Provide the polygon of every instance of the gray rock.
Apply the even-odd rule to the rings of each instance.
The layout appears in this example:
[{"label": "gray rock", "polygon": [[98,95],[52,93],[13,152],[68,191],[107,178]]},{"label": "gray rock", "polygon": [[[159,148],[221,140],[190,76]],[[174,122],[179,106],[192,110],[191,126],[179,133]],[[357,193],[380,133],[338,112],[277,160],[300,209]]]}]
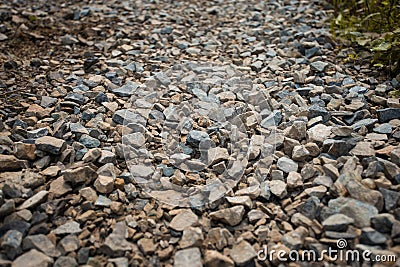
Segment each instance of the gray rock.
[{"label": "gray rock", "polygon": [[360,243],[368,245],[376,245],[383,244],[386,242],[387,238],[381,233],[370,227],[365,227],[367,228],[363,228],[362,231],[360,238]]},{"label": "gray rock", "polygon": [[386,233],[390,234],[392,230],[392,227],[395,221],[396,221],[395,217],[391,214],[387,213],[382,213],[384,214],[378,214],[371,218],[371,226],[381,233]]},{"label": "gray rock", "polygon": [[111,92],[119,96],[123,97],[127,97],[133,95],[135,91],[136,91],[139,86],[140,85],[134,82],[128,82],[128,83],[118,88],[111,90]]},{"label": "gray rock", "polygon": [[382,134],[391,134],[392,130],[392,125],[388,123],[384,123],[382,124],[381,124],[373,129],[374,132]]},{"label": "gray rock", "polygon": [[120,124],[127,125],[133,123],[141,124],[142,125],[146,125],[146,119],[138,114],[130,110],[126,109],[121,109],[123,110],[117,110],[114,114],[112,118],[112,119],[116,124]]},{"label": "gray rock", "polygon": [[325,69],[329,64],[325,62],[319,61],[318,61],[311,63],[312,70],[313,69],[319,72],[324,72]]},{"label": "gray rock", "polygon": [[360,130],[359,129],[364,126],[368,128],[369,127],[378,121],[377,119],[372,119],[366,118],[368,119],[365,119],[358,121],[350,126],[353,128],[354,131]]},{"label": "gray rock", "polygon": [[53,267],[77,267],[78,265],[77,261],[73,257],[69,256],[62,256],[58,258],[57,259],[54,263]]},{"label": "gray rock", "polygon": [[400,197],[400,193],[395,191],[386,189],[384,188],[380,188],[380,192],[382,193],[384,199],[386,212],[387,211],[389,211],[397,207],[397,203],[398,203]]},{"label": "gray rock", "polygon": [[48,136],[44,136],[39,138],[35,141],[36,148],[45,152],[47,152],[51,154],[58,155],[62,153],[66,148],[67,144],[64,140],[53,137]]},{"label": "gray rock", "polygon": [[278,159],[277,164],[278,169],[282,170],[283,172],[287,173],[292,172],[290,171],[296,172],[298,168],[298,163],[297,163],[290,159],[285,157],[282,157]]},{"label": "gray rock", "polygon": [[40,234],[36,235],[30,235],[25,238],[23,242],[23,246],[24,250],[28,250],[33,248],[38,250],[42,252],[51,257],[59,257],[61,254],[56,248],[55,246],[46,235]]},{"label": "gray rock", "polygon": [[386,122],[387,122],[393,119],[400,119],[400,108],[386,108],[384,109],[380,109],[376,111],[378,116],[379,122],[383,123]]},{"label": "gray rock", "polygon": [[256,256],[256,252],[252,246],[246,241],[242,241],[237,244],[234,245],[230,251],[230,256],[233,260],[237,266],[244,266],[247,264],[251,264],[251,263]]},{"label": "gray rock", "polygon": [[10,259],[13,259],[22,252],[20,246],[22,241],[23,235],[20,231],[14,230],[9,230],[3,235],[0,247],[1,247]]},{"label": "gray rock", "polygon": [[47,196],[49,192],[44,190],[40,191],[30,198],[25,201],[22,205],[18,207],[18,210],[27,209],[28,209],[35,206],[44,201]]},{"label": "gray rock", "polygon": [[325,230],[328,231],[342,232],[346,231],[349,225],[354,223],[354,219],[342,214],[334,214],[329,217],[322,222],[322,224]]},{"label": "gray rock", "polygon": [[55,235],[74,234],[78,234],[83,231],[82,230],[80,227],[79,223],[78,223],[74,221],[70,221],[60,226],[53,230],[52,231]]},{"label": "gray rock", "polygon": [[310,119],[315,118],[321,116],[324,123],[330,120],[331,116],[329,112],[324,108],[318,105],[312,105],[308,110],[308,118]]},{"label": "gray rock", "polygon": [[132,244],[126,240],[127,234],[127,227],[125,221],[117,222],[114,226],[113,231],[105,240],[102,246],[102,250],[103,250],[105,254],[109,255],[111,257],[121,257],[127,252],[132,250]]},{"label": "gray rock", "polygon": [[390,152],[390,157],[392,162],[397,165],[400,166],[400,146],[399,146],[395,148]]},{"label": "gray rock", "polygon": [[176,231],[183,231],[186,227],[193,226],[198,223],[198,218],[196,214],[194,214],[191,210],[187,209],[183,210],[174,217],[171,221],[169,225],[169,227]]},{"label": "gray rock", "polygon": [[214,212],[209,213],[210,218],[216,221],[220,221],[229,225],[234,226],[240,223],[245,213],[245,209],[244,206],[234,206],[234,207],[222,209]]},{"label": "gray rock", "polygon": [[186,143],[191,146],[194,147],[199,147],[200,143],[206,142],[210,142],[210,138],[208,134],[205,132],[194,130],[193,130],[189,132],[186,139]]},{"label": "gray rock", "polygon": [[99,147],[101,143],[100,142],[99,140],[90,136],[86,134],[84,134],[80,137],[79,142],[82,144],[86,147],[89,148],[94,148]]},{"label": "gray rock", "polygon": [[286,183],[280,180],[273,180],[272,182],[271,180],[269,184],[271,193],[280,198],[284,198],[287,194],[286,187],[287,187]]},{"label": "gray rock", "polygon": [[12,263],[12,267],[28,267],[26,266],[35,267],[45,267],[49,266],[54,263],[53,259],[46,255],[40,252],[35,249],[33,249],[28,252],[27,252],[20,256]]},{"label": "gray rock", "polygon": [[56,99],[58,98],[55,98],[47,96],[42,96],[41,99],[40,107],[41,105],[43,108],[47,108],[52,106],[56,104],[58,100]]},{"label": "gray rock", "polygon": [[267,128],[273,126],[278,126],[282,120],[282,113],[278,110],[273,110],[271,114],[260,122],[260,125],[265,128]]},{"label": "gray rock", "polygon": [[27,137],[30,139],[36,139],[40,137],[47,136],[49,132],[47,127],[43,127],[45,128],[34,129],[36,130],[27,131]]},{"label": "gray rock", "polygon": [[335,199],[330,200],[328,204],[328,210],[331,215],[338,213],[343,214],[355,220],[354,224],[358,227],[363,227],[370,226],[370,218],[378,214],[378,210],[373,206],[367,203],[363,202],[350,198],[339,197]]},{"label": "gray rock", "polygon": [[200,249],[196,247],[195,248],[191,248],[180,250],[177,251],[174,257],[174,267],[185,267],[189,266],[198,267],[202,267],[201,254]]}]

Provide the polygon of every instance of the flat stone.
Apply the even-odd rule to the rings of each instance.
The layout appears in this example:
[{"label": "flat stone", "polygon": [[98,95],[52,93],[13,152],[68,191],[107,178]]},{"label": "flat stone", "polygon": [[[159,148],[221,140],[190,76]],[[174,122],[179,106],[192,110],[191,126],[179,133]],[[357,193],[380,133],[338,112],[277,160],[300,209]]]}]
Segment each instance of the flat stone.
[{"label": "flat stone", "polygon": [[57,258],[53,266],[54,267],[77,267],[78,265],[76,259],[70,256],[62,256],[58,258]]},{"label": "flat stone", "polygon": [[41,105],[43,108],[47,108],[55,105],[57,102],[58,101],[57,98],[46,96],[42,96],[41,99],[40,107]]},{"label": "flat stone", "polygon": [[51,154],[58,155],[62,153],[66,148],[67,144],[64,140],[53,137],[48,136],[44,136],[37,139],[36,138],[35,144],[37,149],[47,152]]},{"label": "flat stone", "polygon": [[180,248],[196,247],[200,247],[204,239],[201,228],[195,227],[186,227],[183,231],[182,239],[179,241]]},{"label": "flat stone", "polygon": [[319,72],[324,72],[325,69],[329,64],[325,62],[319,61],[315,61],[317,62],[312,62],[311,65],[312,69],[313,69]]},{"label": "flat stone", "polygon": [[375,154],[375,151],[372,145],[372,143],[366,142],[358,142],[354,148],[349,153],[355,156],[367,157],[376,155]]},{"label": "flat stone", "polygon": [[27,131],[27,137],[30,139],[36,139],[40,137],[47,136],[49,132],[49,131],[47,127],[43,127],[38,129]]},{"label": "flat stone", "polygon": [[391,134],[392,130],[392,125],[388,123],[384,123],[382,124],[381,124],[373,129],[374,132],[382,134]]},{"label": "flat stone", "polygon": [[245,212],[244,206],[234,206],[234,207],[222,209],[214,212],[211,212],[209,215],[211,219],[218,221],[234,226],[240,223],[241,222]]},{"label": "flat stone", "polygon": [[59,257],[61,254],[56,248],[55,246],[47,236],[42,234],[37,234],[39,235],[30,235],[25,238],[23,242],[23,246],[24,250],[28,250],[33,248],[38,250],[42,252],[51,257]]},{"label": "flat stone", "polygon": [[44,190],[43,190],[41,191],[40,191],[30,198],[25,201],[22,205],[18,207],[18,210],[28,209],[35,206],[44,201],[47,196],[49,192]]},{"label": "flat stone", "polygon": [[99,147],[101,143],[100,142],[99,140],[86,134],[84,134],[80,137],[79,142],[82,144],[86,147],[89,148],[94,148]]},{"label": "flat stone", "polygon": [[228,150],[225,148],[215,147],[217,148],[211,148],[207,151],[208,153],[208,162],[211,164],[215,164],[225,160],[228,160],[229,156]]},{"label": "flat stone", "polygon": [[137,123],[142,125],[146,125],[146,119],[138,114],[130,110],[126,109],[121,109],[123,110],[117,110],[114,114],[112,118],[113,121],[117,124],[127,125],[131,123]]},{"label": "flat stone", "polygon": [[13,267],[28,267],[26,266],[35,267],[45,267],[50,266],[54,262],[52,258],[42,253],[35,249],[33,249],[28,252],[27,252],[20,256],[15,260],[13,261],[12,266]]},{"label": "flat stone", "polygon": [[397,165],[400,166],[400,146],[399,146],[395,148],[390,152],[390,157],[392,162]]},{"label": "flat stone", "polygon": [[182,231],[187,227],[195,225],[198,221],[198,216],[191,211],[192,210],[186,209],[184,210],[183,210],[174,217],[171,221],[169,225],[169,227],[177,231]]},{"label": "flat stone", "polygon": [[296,172],[298,168],[298,163],[290,159],[285,157],[282,157],[278,159],[277,164],[278,169],[282,170],[283,172],[288,173],[292,171]]},{"label": "flat stone", "polygon": [[380,109],[376,111],[378,116],[379,122],[383,123],[386,122],[387,122],[393,119],[400,119],[400,108],[386,108],[384,109]]},{"label": "flat stone", "polygon": [[273,126],[278,126],[282,120],[282,115],[280,111],[276,110],[274,110],[271,114],[260,122],[260,124],[263,128],[267,128]]},{"label": "flat stone", "polygon": [[350,136],[353,132],[353,128],[350,126],[338,126],[340,127],[335,127],[331,128],[331,132],[335,135],[341,137],[345,137]]},{"label": "flat stone", "polygon": [[355,132],[356,131],[360,129],[360,128],[364,126],[368,128],[369,127],[378,121],[377,119],[372,119],[369,118],[365,119],[358,121],[351,126]]},{"label": "flat stone", "polygon": [[97,174],[91,167],[87,166],[82,166],[84,167],[78,167],[74,169],[68,169],[66,170],[62,173],[65,181],[73,184],[84,183],[88,184],[89,183],[95,179],[96,179],[98,175]]},{"label": "flat stone", "polygon": [[80,227],[79,223],[78,223],[74,221],[70,221],[60,226],[53,230],[51,231],[56,235],[73,234],[77,234],[83,231],[82,230]]},{"label": "flat stone", "polygon": [[327,126],[323,124],[318,124],[307,130],[307,138],[309,142],[314,142],[318,144],[322,144],[324,141],[324,140],[328,139],[331,133],[331,126]]},{"label": "flat stone", "polygon": [[6,155],[0,154],[0,171],[14,171],[21,170],[23,167],[23,161],[19,160],[19,159],[12,155]]},{"label": "flat stone", "polygon": [[72,191],[72,189],[70,185],[66,183],[63,176],[60,176],[55,180],[50,183],[49,193],[54,196],[57,197],[59,197],[64,195],[67,193]]},{"label": "flat stone", "polygon": [[237,266],[245,266],[246,264],[250,264],[256,256],[256,252],[252,246],[246,241],[242,241],[239,243],[234,245],[230,251],[229,255],[233,260]]},{"label": "flat stone", "polygon": [[362,231],[360,238],[360,243],[368,245],[377,245],[384,244],[387,240],[387,238],[381,233],[370,227],[365,227],[367,228],[363,228]]},{"label": "flat stone", "polygon": [[323,221],[322,224],[325,230],[330,231],[346,231],[349,225],[354,223],[354,219],[342,214],[335,214],[333,215],[332,215]]},{"label": "flat stone", "polygon": [[111,92],[119,96],[124,97],[131,96],[136,90],[139,86],[140,85],[134,82],[128,82],[128,83],[118,88],[111,90]]},{"label": "flat stone", "polygon": [[190,248],[182,250],[178,250],[175,255],[174,258],[174,267],[185,267],[189,266],[198,267],[202,267],[201,253],[199,248],[195,247],[196,248]]},{"label": "flat stone", "polygon": [[343,214],[349,217],[354,219],[354,225],[358,227],[363,227],[370,226],[370,218],[378,214],[378,210],[373,206],[367,203],[357,200],[350,198],[338,197],[340,198],[333,199],[329,201],[328,205],[331,210],[332,214],[339,213]]},{"label": "flat stone", "polygon": [[272,180],[274,181],[270,181],[269,185],[271,193],[275,195],[280,198],[284,198],[287,194],[286,187],[287,189],[287,187],[286,183],[280,180]]}]

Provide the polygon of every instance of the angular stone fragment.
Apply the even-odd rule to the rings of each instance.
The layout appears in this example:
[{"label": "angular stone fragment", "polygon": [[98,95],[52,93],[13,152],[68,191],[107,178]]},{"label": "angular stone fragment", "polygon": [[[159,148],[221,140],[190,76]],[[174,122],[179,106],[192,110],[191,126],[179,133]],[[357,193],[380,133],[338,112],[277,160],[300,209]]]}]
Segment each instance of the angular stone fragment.
[{"label": "angular stone fragment", "polygon": [[20,256],[12,263],[12,267],[28,267],[26,266],[35,267],[45,267],[49,266],[54,262],[53,259],[35,249],[33,249],[29,251]]},{"label": "angular stone fragment", "polygon": [[232,249],[230,251],[230,256],[233,260],[237,266],[245,266],[246,264],[250,264],[256,256],[256,252],[252,246],[246,241],[242,241],[239,243],[234,245]]},{"label": "angular stone fragment", "polygon": [[231,208],[227,208],[216,211],[209,214],[212,219],[218,221],[234,226],[240,223],[242,220],[245,210],[243,206],[235,206]]},{"label": "angular stone fragment", "polygon": [[201,253],[199,248],[188,248],[186,249],[177,251],[174,257],[174,267],[185,267],[189,266],[198,267],[202,267]]},{"label": "angular stone fragment", "polygon": [[183,210],[174,217],[171,221],[169,225],[169,227],[177,231],[182,231],[187,227],[195,225],[198,221],[198,219],[197,215],[192,212],[191,210],[186,209],[184,210]]},{"label": "angular stone fragment", "polygon": [[44,136],[39,138],[35,140],[35,144],[37,149],[47,152],[51,154],[58,155],[62,153],[66,148],[67,147],[67,143],[62,139],[60,139],[53,137],[48,136]]}]

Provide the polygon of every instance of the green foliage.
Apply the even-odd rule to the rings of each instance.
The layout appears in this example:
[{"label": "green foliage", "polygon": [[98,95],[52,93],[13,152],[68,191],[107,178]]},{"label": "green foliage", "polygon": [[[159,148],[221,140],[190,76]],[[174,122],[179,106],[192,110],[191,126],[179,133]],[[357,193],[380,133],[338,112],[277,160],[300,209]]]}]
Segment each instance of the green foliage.
[{"label": "green foliage", "polygon": [[333,32],[336,37],[348,39],[355,46],[360,48],[367,49],[373,53],[373,57],[371,62],[374,66],[383,68],[389,71],[390,74],[395,75],[400,71],[400,0],[330,0],[335,8],[335,17],[332,21],[331,26]]}]

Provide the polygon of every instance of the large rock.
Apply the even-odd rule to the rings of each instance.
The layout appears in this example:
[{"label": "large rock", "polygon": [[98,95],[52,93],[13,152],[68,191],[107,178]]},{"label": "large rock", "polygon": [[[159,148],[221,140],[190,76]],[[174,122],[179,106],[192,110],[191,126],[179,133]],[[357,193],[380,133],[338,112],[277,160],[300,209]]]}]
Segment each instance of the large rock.
[{"label": "large rock", "polygon": [[21,170],[23,167],[23,161],[20,160],[15,157],[16,156],[10,155],[4,155],[0,154],[0,171],[12,171]]},{"label": "large rock", "polygon": [[239,243],[234,245],[230,252],[230,256],[234,261],[237,266],[244,266],[251,263],[256,256],[256,252],[252,246],[246,241],[242,241]]},{"label": "large rock", "polygon": [[68,169],[63,172],[63,176],[65,181],[73,184],[84,183],[88,184],[89,183],[95,179],[96,179],[98,175],[97,174],[91,167],[87,166],[81,166],[83,167],[79,167],[72,169]]},{"label": "large rock", "polygon": [[223,209],[213,212],[209,214],[212,219],[218,221],[234,226],[238,224],[242,221],[243,216],[245,212],[244,206],[233,206],[235,207]]},{"label": "large rock", "polygon": [[381,109],[377,110],[377,113],[379,121],[380,122],[382,123],[387,122],[393,119],[400,119],[400,108],[384,108],[386,109]]},{"label": "large rock", "polygon": [[36,138],[35,144],[37,149],[56,155],[60,154],[66,149],[67,145],[67,144],[64,140],[53,137],[48,136],[44,136],[37,139]]},{"label": "large rock", "polygon": [[169,225],[169,227],[177,231],[182,231],[187,227],[195,225],[198,221],[198,216],[191,211],[192,210],[186,209],[184,210],[183,210],[174,217],[171,221]]},{"label": "large rock", "polygon": [[350,198],[340,197],[339,198],[333,199],[329,201],[328,206],[326,212],[331,215],[339,213],[343,214],[349,217],[354,219],[354,225],[361,228],[366,227],[370,226],[370,218],[378,214],[377,208],[367,203]]},{"label": "large rock", "polygon": [[12,267],[45,267],[49,266],[54,263],[53,259],[35,249],[33,249],[20,256],[12,263]]},{"label": "large rock", "polygon": [[174,257],[174,267],[185,267],[190,266],[197,267],[201,267],[203,266],[201,258],[201,253],[199,248],[190,248],[186,249],[177,251]]}]

